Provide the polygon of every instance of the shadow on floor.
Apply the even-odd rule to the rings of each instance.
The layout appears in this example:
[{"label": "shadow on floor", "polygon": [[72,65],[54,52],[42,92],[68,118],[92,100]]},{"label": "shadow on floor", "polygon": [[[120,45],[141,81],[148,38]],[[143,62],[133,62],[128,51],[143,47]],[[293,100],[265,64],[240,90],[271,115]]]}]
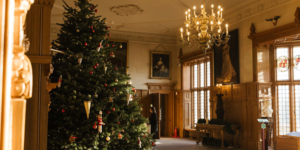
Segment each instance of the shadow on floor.
[{"label": "shadow on floor", "polygon": [[[196,143],[196,140],[183,138],[162,138],[158,140],[157,139],[156,146],[152,149],[155,150],[200,150],[198,149],[205,150],[223,150],[227,149],[227,150],[230,148],[225,148],[210,146],[202,146],[202,145],[200,142],[198,146]],[[229,149],[231,150],[241,150],[243,149],[232,148]]]}]

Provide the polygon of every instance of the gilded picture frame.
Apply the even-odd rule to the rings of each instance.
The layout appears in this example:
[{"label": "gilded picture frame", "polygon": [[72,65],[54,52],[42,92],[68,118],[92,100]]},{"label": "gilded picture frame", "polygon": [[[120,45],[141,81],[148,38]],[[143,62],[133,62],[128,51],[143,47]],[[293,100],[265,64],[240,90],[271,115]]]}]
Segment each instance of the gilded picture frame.
[{"label": "gilded picture frame", "polygon": [[167,52],[157,51],[151,51],[150,54],[150,78],[153,79],[171,79],[171,53]]}]

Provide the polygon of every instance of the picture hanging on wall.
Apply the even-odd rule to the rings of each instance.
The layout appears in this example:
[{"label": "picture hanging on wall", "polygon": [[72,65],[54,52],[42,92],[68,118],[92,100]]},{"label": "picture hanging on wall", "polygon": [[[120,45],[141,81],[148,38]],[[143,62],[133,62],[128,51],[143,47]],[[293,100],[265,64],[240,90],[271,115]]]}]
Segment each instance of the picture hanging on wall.
[{"label": "picture hanging on wall", "polygon": [[231,31],[230,30],[229,35],[231,35],[230,39],[227,44],[219,46],[214,45],[214,70],[215,74],[214,78],[216,84],[221,83],[226,85],[227,84],[235,84],[240,83],[240,78],[239,57],[239,42],[238,29],[235,30]]},{"label": "picture hanging on wall", "polygon": [[170,53],[169,54],[166,50],[165,52],[159,51],[154,51],[156,50],[152,51],[151,50],[150,57],[151,55],[150,64],[150,78],[153,79],[171,79],[170,72],[171,68],[170,64],[171,60]]}]

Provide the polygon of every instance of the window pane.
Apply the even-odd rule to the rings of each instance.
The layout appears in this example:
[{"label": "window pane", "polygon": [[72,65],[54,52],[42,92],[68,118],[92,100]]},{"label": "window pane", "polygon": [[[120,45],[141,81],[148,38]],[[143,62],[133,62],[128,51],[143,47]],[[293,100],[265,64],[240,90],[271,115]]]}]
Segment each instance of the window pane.
[{"label": "window pane", "polygon": [[[300,80],[300,70],[297,70],[294,66],[294,80]],[[293,59],[298,55],[300,55],[300,47],[294,47],[293,50]],[[295,60],[290,60],[293,61]],[[298,68],[300,68],[299,66]]]},{"label": "window pane", "polygon": [[210,76],[210,62],[207,62],[206,67],[207,65],[207,87],[211,86],[210,85],[210,79],[211,81]]},{"label": "window pane", "polygon": [[200,103],[201,109],[200,108],[201,119],[204,119],[205,118],[204,114],[205,110],[203,109],[205,109],[204,102],[204,91],[201,91],[200,99]]},{"label": "window pane", "polygon": [[284,135],[290,132],[290,107],[289,90],[289,86],[287,85],[278,85],[278,105],[279,113],[278,111],[279,119],[279,135]]},{"label": "window pane", "polygon": [[300,132],[300,85],[295,85],[295,105],[296,109],[295,107],[296,115],[296,132]]},{"label": "window pane", "polygon": [[197,80],[198,82],[197,78],[197,74],[198,70],[197,69],[197,65],[194,65],[194,77],[193,75],[194,83],[194,88],[197,88],[198,87],[197,82],[198,84]]},{"label": "window pane", "polygon": [[[289,57],[289,55],[288,48],[278,48],[277,47],[276,52],[277,59],[282,56]],[[289,78],[289,71],[282,72],[277,69],[277,81],[284,80],[288,80]]]},{"label": "window pane", "polygon": [[194,91],[194,123],[197,123],[198,119],[198,115],[197,117],[198,114],[197,113],[197,100],[198,102],[197,97],[197,91]]},{"label": "window pane", "polygon": [[206,98],[207,102],[207,119],[210,119],[210,92],[208,89],[206,96],[207,100]]},{"label": "window pane", "polygon": [[200,77],[201,87],[204,87],[204,63],[201,63],[200,66]]}]

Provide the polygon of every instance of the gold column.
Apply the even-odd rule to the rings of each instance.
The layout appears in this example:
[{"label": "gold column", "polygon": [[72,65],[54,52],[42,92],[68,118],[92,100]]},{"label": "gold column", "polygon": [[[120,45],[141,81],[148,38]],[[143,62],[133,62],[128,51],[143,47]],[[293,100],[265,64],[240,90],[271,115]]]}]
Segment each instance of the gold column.
[{"label": "gold column", "polygon": [[32,88],[32,69],[31,64],[28,58],[25,53],[28,49],[29,41],[24,37],[24,33],[23,29],[27,12],[34,0],[5,0],[0,3],[1,9],[0,15],[5,18],[1,18],[1,24],[0,24],[2,31],[0,36],[1,44],[3,41],[3,45],[1,45],[1,54],[3,54],[0,59],[3,58],[0,63],[3,74],[1,80],[3,81],[1,85],[2,92],[1,107],[1,132],[0,149],[7,150],[20,150],[24,149],[25,120],[26,110],[26,99],[31,98]]}]

